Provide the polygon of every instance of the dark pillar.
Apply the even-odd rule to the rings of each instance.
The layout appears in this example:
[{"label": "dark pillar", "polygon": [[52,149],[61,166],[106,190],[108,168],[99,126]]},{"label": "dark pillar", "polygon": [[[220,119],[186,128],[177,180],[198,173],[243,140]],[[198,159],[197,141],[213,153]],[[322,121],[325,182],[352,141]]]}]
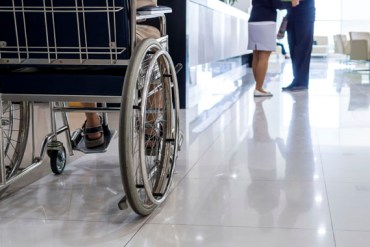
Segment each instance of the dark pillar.
[{"label": "dark pillar", "polygon": [[169,51],[173,60],[174,64],[180,63],[183,65],[183,69],[179,72],[177,76],[178,80],[180,101],[180,107],[185,109],[186,105],[186,97],[187,93],[186,88],[187,58],[186,37],[186,0],[159,0],[157,5],[162,5],[167,6],[172,8],[173,12],[166,15],[167,23],[167,32],[169,36]]}]

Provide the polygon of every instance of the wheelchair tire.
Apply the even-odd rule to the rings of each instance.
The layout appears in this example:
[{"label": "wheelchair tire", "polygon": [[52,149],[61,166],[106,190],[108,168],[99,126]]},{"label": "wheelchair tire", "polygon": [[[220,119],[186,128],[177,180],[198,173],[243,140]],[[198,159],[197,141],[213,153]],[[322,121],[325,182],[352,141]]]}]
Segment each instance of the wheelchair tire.
[{"label": "wheelchair tire", "polygon": [[21,165],[27,145],[28,135],[29,131],[30,113],[30,108],[28,102],[21,102],[3,101],[2,103],[3,107],[2,118],[3,143],[4,161],[6,169],[6,178],[8,179],[16,175]]},{"label": "wheelchair tire", "polygon": [[179,104],[176,72],[171,57],[155,39],[146,39],[137,45],[128,65],[124,81],[122,96],[119,126],[119,150],[121,174],[125,192],[131,208],[140,215],[144,216],[150,214],[156,206],[164,201],[169,193],[177,155],[179,135]]},{"label": "wheelchair tire", "polygon": [[50,159],[50,166],[52,171],[55,175],[59,175],[62,174],[66,165],[67,156],[66,155],[66,151],[64,147],[62,145],[61,148],[57,149],[48,150],[47,153]]}]

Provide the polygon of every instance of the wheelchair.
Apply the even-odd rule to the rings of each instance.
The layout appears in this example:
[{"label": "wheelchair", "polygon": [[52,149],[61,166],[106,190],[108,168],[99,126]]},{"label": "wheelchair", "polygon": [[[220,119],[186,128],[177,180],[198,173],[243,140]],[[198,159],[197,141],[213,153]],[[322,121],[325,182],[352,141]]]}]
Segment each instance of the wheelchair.
[{"label": "wheelchair", "polygon": [[[182,135],[179,124],[179,103],[177,73],[181,68],[181,63],[175,66],[168,51],[168,40],[165,15],[172,12],[171,8],[160,6],[145,6],[137,9],[137,0],[2,0],[0,4],[0,22],[5,28],[0,29],[0,107],[1,111],[0,174],[0,191],[4,190],[42,164],[46,154],[50,159],[51,170],[57,175],[62,173],[66,165],[67,149],[72,156],[75,150],[87,153],[98,153],[105,152],[114,136],[118,134],[119,163],[125,195],[117,205],[124,210],[129,204],[136,213],[143,216],[148,215],[161,203],[165,200],[169,193],[179,150],[182,142]],[[73,131],[69,127],[68,112],[101,112],[105,139],[102,147],[91,149],[84,147],[80,128]],[[33,131],[38,120],[33,116],[36,102],[48,102],[50,110],[51,132],[43,138],[39,152],[35,148]],[[157,20],[160,36],[138,39],[137,34],[141,23],[149,20]],[[108,126],[108,112],[119,112],[118,132]],[[22,162],[28,142],[32,142],[32,162],[24,167]],[[92,108],[72,106],[67,102],[98,102],[98,106]],[[58,136],[63,133],[66,137],[66,149]],[[57,127],[57,114],[61,114],[62,127]]]}]

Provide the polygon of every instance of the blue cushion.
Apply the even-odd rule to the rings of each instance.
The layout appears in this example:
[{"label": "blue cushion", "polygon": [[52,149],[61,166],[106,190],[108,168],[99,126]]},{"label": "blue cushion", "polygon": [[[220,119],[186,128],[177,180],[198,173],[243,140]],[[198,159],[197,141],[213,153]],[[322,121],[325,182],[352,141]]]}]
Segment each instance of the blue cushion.
[{"label": "blue cushion", "polygon": [[7,94],[25,94],[38,95],[42,94],[49,95],[89,95],[112,96],[120,96],[122,92],[122,88],[125,74],[125,68],[109,68],[95,69],[90,67],[78,70],[72,70],[65,68],[39,68],[35,71],[29,72],[21,69],[17,70],[0,69],[0,92]]}]

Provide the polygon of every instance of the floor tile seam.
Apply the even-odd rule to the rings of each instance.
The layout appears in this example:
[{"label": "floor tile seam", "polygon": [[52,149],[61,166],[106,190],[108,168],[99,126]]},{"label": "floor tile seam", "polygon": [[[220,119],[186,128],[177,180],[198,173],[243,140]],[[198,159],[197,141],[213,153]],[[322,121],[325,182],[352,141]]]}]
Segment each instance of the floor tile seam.
[{"label": "floor tile seam", "polygon": [[[205,149],[201,156],[199,156],[197,160],[194,163],[187,171],[183,176],[178,182],[175,187],[176,187],[182,183],[183,181],[190,173],[194,168],[197,164],[198,166],[200,162],[203,158],[205,154],[209,152],[214,145],[217,145],[217,139],[218,141],[221,137],[223,132],[219,132],[217,136],[214,139],[213,143],[208,146],[209,147]],[[234,106],[242,97],[246,97],[246,92],[249,90],[247,90],[241,94],[239,98],[239,99],[232,103],[232,105],[227,109],[223,112],[223,114]],[[232,119],[231,117],[229,123],[224,129],[227,129],[227,126],[228,126],[232,123]],[[217,118],[216,122],[217,121],[218,121],[221,115]]]},{"label": "floor tile seam", "polygon": [[[212,112],[212,110],[216,110],[217,114],[218,115],[209,117],[208,113],[204,112],[200,113],[194,121],[198,118],[200,119],[205,114],[207,114],[207,119],[212,119],[212,123],[204,129],[209,129],[214,124],[229,110],[242,98],[248,93],[250,88],[245,86],[242,86],[227,95],[224,95],[223,99],[220,101],[218,103],[208,110],[208,112]],[[232,116],[228,122],[232,122]],[[203,129],[202,132],[198,133],[199,135],[205,131]],[[231,104],[228,104],[225,106],[226,102]]]},{"label": "floor tile seam", "polygon": [[[151,219],[152,218],[154,217],[154,212],[152,213],[147,217],[146,218],[141,224],[131,237],[128,239],[124,245],[125,246],[127,246],[135,237],[143,228],[146,225],[151,223],[148,223]],[[166,199],[165,201],[162,204],[166,203]],[[170,194],[173,192],[171,191],[169,194]],[[134,222],[133,224],[135,224]]]},{"label": "floor tile seam", "polygon": [[[121,178],[121,175],[115,175],[111,173],[113,173],[113,169],[112,172],[103,174],[100,173],[98,176],[98,174],[90,175],[77,175],[79,174],[72,175],[74,174],[68,175],[68,180],[69,178],[72,182],[71,178],[87,178],[85,177],[91,178],[95,178],[100,179],[98,178],[103,178],[107,177],[108,174],[109,176],[109,178]],[[38,181],[38,183],[49,183],[54,181],[54,179],[53,179],[49,181]]]},{"label": "floor tile seam", "polygon": [[[0,219],[4,220],[9,219],[13,219],[11,220],[15,222],[20,221],[22,221],[22,224],[24,221],[31,222],[38,222],[42,221],[43,222],[50,221],[50,219],[41,218],[33,217],[24,217],[16,216],[18,217],[11,216],[13,217],[9,216],[0,216]],[[10,222],[6,222],[7,226],[9,223]],[[0,226],[1,228],[1,224],[0,222]],[[61,222],[63,221],[62,219]]]},{"label": "floor tile seam", "polygon": [[[28,186],[22,189],[32,189],[30,190],[39,189],[44,189],[41,187],[44,187],[51,190],[56,190],[61,191],[59,190],[72,191],[84,189],[87,189],[92,188],[90,189],[97,188],[104,188],[104,189],[108,186],[98,186],[89,184],[83,185],[74,185],[68,186],[64,188],[61,188],[56,185],[50,185],[44,184],[44,186],[39,186],[35,185],[31,186]],[[14,195],[21,194],[16,192],[19,192],[17,191],[16,191]],[[2,198],[4,199],[0,199],[0,200],[6,200],[6,198]],[[1,201],[0,202],[1,204]]]},{"label": "floor tile seam", "polygon": [[[69,191],[68,198],[68,206],[66,207],[68,210],[69,211],[72,207],[71,208],[73,197],[73,189],[64,189],[64,191]],[[2,202],[8,200],[14,200],[18,198],[11,198],[13,194],[15,197],[19,194],[18,192],[20,191],[14,191],[16,192],[12,194],[7,198],[5,198],[1,199],[0,203],[4,203]],[[27,189],[28,191],[29,187],[32,191],[32,189],[36,189],[39,187],[30,188],[29,185],[21,189],[23,190]],[[32,197],[33,198],[37,198],[37,194],[36,196]],[[55,188],[55,190],[58,190],[58,188]],[[1,215],[0,217],[1,219]]]},{"label": "floor tile seam", "polygon": [[312,184],[324,184],[324,181],[322,180],[314,180],[316,181],[308,180],[296,179],[292,180],[276,179],[260,179],[240,178],[204,178],[192,177],[188,177],[184,179],[203,181],[207,181],[220,180],[226,181],[245,182],[260,182],[279,183],[293,183]]},{"label": "floor tile seam", "polygon": [[[214,225],[200,224],[196,224],[176,223],[167,223],[149,222],[151,223],[146,223],[146,225],[154,225],[173,226],[181,226],[200,227],[220,228],[228,228],[257,229],[265,229],[284,230],[301,230],[317,232],[317,228],[297,227],[277,227],[259,226],[255,226],[235,225]],[[331,230],[326,230],[329,232],[333,232],[332,228]]]},{"label": "floor tile seam", "polygon": [[[63,177],[56,177],[52,174],[48,174],[38,180],[37,180],[33,183],[26,186],[25,188],[41,187],[39,186],[42,185],[47,185],[51,186],[47,183],[51,183],[56,179],[62,178]],[[120,175],[104,174],[100,174],[102,173],[91,176],[93,175],[86,175],[74,174],[62,175],[69,178],[78,177],[80,178],[85,177],[92,177],[97,178],[104,177],[107,175],[108,175],[112,178],[121,178],[121,176]],[[51,179],[50,181],[44,181],[42,180],[47,180],[49,176],[50,176],[55,179]]]},{"label": "floor tile seam", "polygon": [[180,178],[177,184],[178,186],[183,181],[185,177],[187,177],[189,173],[193,170],[196,165],[198,165],[202,158],[203,158],[204,154],[208,152],[214,144],[213,142],[212,144],[207,147],[209,148],[206,148],[202,155],[198,157],[198,158],[194,163],[189,169],[187,169],[186,173],[181,177],[183,178]]},{"label": "floor tile seam", "polygon": [[[209,126],[208,126],[203,130],[197,134],[197,138],[199,138],[205,135],[207,136],[206,130],[212,129],[214,125],[215,125],[219,122],[221,117],[228,111],[232,108],[235,103],[234,101],[227,109],[223,109],[221,114],[217,115]],[[232,123],[232,117],[231,117],[228,119],[230,120],[224,123],[228,125],[224,128],[224,129]],[[216,140],[221,136],[223,132],[219,132],[219,133],[214,140]],[[211,147],[213,145],[212,143]]]},{"label": "floor tile seam", "polygon": [[321,145],[319,145],[319,154],[321,166],[323,179],[324,188],[325,192],[326,202],[328,209],[329,216],[330,220],[330,224],[332,231],[332,236],[334,244],[334,246],[337,246],[337,243],[335,234],[334,229],[333,214],[331,208],[331,207],[328,190],[328,185],[327,180],[325,175],[325,171],[323,161],[323,155],[321,149]]},{"label": "floor tile seam", "polygon": [[[203,158],[205,154],[209,152],[213,146],[216,146],[218,142],[216,141],[220,140],[223,135],[226,131],[220,131],[217,136],[213,136],[215,137],[213,143],[204,151],[202,156],[195,162],[197,164]],[[218,116],[216,121],[218,121],[221,116],[225,114],[225,112],[229,110],[242,98],[247,96],[247,92],[250,90],[246,90],[244,93],[243,91],[239,97],[239,99],[232,103],[232,105],[227,109],[219,116]],[[228,125],[225,125],[224,130],[228,130],[228,126],[230,126],[233,122],[233,120],[232,120],[234,116],[231,116],[229,121],[226,124]],[[248,134],[249,130],[247,130],[245,134],[245,136]],[[236,149],[237,149],[237,147],[233,148]],[[194,167],[193,165],[192,169]]]},{"label": "floor tile seam", "polygon": [[[227,96],[226,96],[224,100],[226,100],[230,98],[232,98],[231,103],[227,108],[223,109],[222,108],[222,113],[218,115],[212,125],[219,121],[221,117],[225,115],[225,113],[228,113],[228,111],[232,113],[233,111],[230,110],[234,107],[236,106],[234,105],[242,99],[242,98],[247,97],[249,90],[250,89],[239,88],[233,93]],[[234,123],[233,119],[235,119],[235,117],[236,113],[232,115],[231,115],[229,119],[229,121],[223,123],[227,124],[224,129],[228,129],[226,128],[233,123]],[[235,97],[234,94],[237,94]],[[225,132],[221,132],[219,133],[223,133]],[[211,127],[210,125],[208,128]],[[220,136],[221,134],[217,135]]]},{"label": "floor tile seam", "polygon": [[[17,221],[21,220],[23,223],[23,221],[27,221],[32,222],[32,221],[39,222],[39,221],[46,222],[82,222],[101,223],[109,223],[108,221],[104,220],[90,220],[76,219],[62,218],[64,219],[52,218],[45,218],[27,217],[10,217],[5,216],[7,217],[0,217],[0,219],[12,219],[13,221]],[[128,224],[137,224],[133,222],[131,223],[125,223]],[[1,227],[1,222],[0,225]]]},{"label": "floor tile seam", "polygon": [[309,95],[309,99],[312,100],[314,98],[329,98],[327,97],[334,98],[338,98],[338,99],[343,97],[347,97],[351,95],[347,94],[349,95],[345,94],[341,94],[330,92],[326,93],[310,92]]},{"label": "floor tile seam", "polygon": [[338,127],[321,127],[319,128],[315,127],[319,130],[317,131],[335,130],[339,131],[340,130],[365,130],[370,129],[370,126],[357,126],[349,127],[351,126],[342,127],[344,126],[340,126]]},{"label": "floor tile seam", "polygon": [[344,232],[359,233],[369,233],[370,235],[370,230],[365,230],[349,229],[335,229],[333,230],[334,234],[336,232]]},{"label": "floor tile seam", "polygon": [[194,163],[187,171],[179,181],[179,183],[182,182],[185,177],[188,177],[189,173],[198,165],[202,164],[201,162],[204,158],[210,151],[213,147],[217,145],[217,140],[221,139],[222,133],[220,132],[215,138],[214,140],[203,152]]},{"label": "floor tile seam", "polygon": [[[219,139],[220,141],[223,135],[224,136],[226,131],[222,132],[220,131],[218,135],[216,136],[215,137],[213,142],[209,147],[203,154],[202,159],[206,153],[212,149],[213,147],[217,147]],[[243,132],[243,136],[238,136],[238,139],[243,139],[247,136],[249,131],[247,130],[244,134]],[[230,153],[234,153],[238,148],[239,147],[234,145],[234,147],[232,148]],[[227,129],[228,125],[223,129]],[[217,151],[217,150],[218,149],[214,150]]]},{"label": "floor tile seam", "polygon": [[365,182],[363,181],[358,181],[354,182],[350,181],[326,181],[326,184],[331,185],[331,184],[340,185],[338,184],[345,185],[369,185],[370,187],[370,181]]}]

